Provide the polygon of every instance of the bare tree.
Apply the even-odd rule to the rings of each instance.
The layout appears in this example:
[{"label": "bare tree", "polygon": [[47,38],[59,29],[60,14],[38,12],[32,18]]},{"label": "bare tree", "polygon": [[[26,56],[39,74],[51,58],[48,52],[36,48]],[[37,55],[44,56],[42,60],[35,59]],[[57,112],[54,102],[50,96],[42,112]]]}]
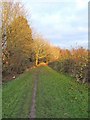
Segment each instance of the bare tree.
[{"label": "bare tree", "polygon": [[39,62],[39,59],[45,58],[46,56],[46,51],[45,50],[46,42],[43,40],[44,39],[39,36],[37,36],[34,40],[34,44],[33,48],[35,53],[35,57],[36,65],[37,66]]},{"label": "bare tree", "polygon": [[17,17],[21,16],[25,16],[25,13],[20,3],[19,2],[15,2],[12,0],[8,1],[10,2],[6,1],[8,2],[1,2],[1,11],[2,11],[1,15],[1,19],[2,27],[1,26],[2,30],[2,48],[6,48],[5,47],[7,43],[6,38],[7,40],[6,36],[7,37],[6,33],[7,33],[8,30],[9,32],[9,28],[8,28],[12,21],[16,19]]}]

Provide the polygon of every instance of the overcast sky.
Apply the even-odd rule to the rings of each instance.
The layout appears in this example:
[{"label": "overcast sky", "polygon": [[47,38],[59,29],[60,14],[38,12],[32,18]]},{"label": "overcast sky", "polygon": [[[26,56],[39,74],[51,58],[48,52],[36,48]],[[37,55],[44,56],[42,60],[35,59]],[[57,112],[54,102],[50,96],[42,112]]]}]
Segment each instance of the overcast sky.
[{"label": "overcast sky", "polygon": [[21,0],[30,15],[30,16],[27,17],[29,22],[29,23],[34,30],[41,34],[41,35],[47,39],[53,44],[62,48],[69,48],[69,49],[73,47],[79,46],[83,46],[83,47],[87,48],[88,44],[88,0]]}]

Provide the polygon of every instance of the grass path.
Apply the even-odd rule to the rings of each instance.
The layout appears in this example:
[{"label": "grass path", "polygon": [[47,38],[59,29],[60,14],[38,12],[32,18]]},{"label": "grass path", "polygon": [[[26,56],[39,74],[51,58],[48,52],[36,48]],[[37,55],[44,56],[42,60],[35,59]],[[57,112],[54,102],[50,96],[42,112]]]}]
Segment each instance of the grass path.
[{"label": "grass path", "polygon": [[2,112],[3,113],[2,116],[4,118],[28,118],[30,110],[31,103],[32,97],[31,99],[33,88],[33,78],[32,80],[33,76],[33,71],[25,73],[24,74],[19,76],[18,78],[14,80],[4,84],[2,87]]},{"label": "grass path", "polygon": [[49,67],[45,66],[47,67],[40,67],[41,70],[39,79],[38,84],[36,100],[36,117],[39,118],[87,118],[88,116],[88,89],[86,85],[82,84],[80,84],[74,80],[75,79],[67,75],[57,73],[57,72],[53,70]]},{"label": "grass path", "polygon": [[30,113],[30,118],[36,118],[36,98],[37,90],[38,78],[39,76],[38,75],[40,74],[40,70],[36,71],[38,70],[36,70],[33,75],[34,84],[32,96],[32,101]]},{"label": "grass path", "polygon": [[16,79],[7,83],[3,84],[3,108],[2,106],[3,114],[3,118],[87,118],[88,116],[88,89],[87,85],[80,84],[74,81],[74,78],[71,77],[67,75],[61,74],[58,73],[47,66],[42,66],[35,68],[21,75]]}]

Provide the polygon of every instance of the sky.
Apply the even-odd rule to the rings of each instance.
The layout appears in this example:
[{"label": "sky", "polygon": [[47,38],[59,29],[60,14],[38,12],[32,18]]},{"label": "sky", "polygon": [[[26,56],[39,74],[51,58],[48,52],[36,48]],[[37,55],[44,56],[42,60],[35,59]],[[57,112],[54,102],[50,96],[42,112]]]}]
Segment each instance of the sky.
[{"label": "sky", "polygon": [[21,0],[21,1],[28,13],[28,14],[27,18],[30,25],[33,30],[41,35],[46,39],[52,44],[61,48],[70,49],[74,47],[76,48],[77,47],[81,46],[85,48],[89,47],[88,46],[88,0]]}]

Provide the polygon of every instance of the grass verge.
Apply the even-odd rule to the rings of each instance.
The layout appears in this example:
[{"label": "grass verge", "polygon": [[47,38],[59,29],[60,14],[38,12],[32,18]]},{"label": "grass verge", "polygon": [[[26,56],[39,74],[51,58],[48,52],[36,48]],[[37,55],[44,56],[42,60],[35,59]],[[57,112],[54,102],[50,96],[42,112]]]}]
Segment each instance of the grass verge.
[{"label": "grass verge", "polygon": [[23,74],[14,80],[12,81],[6,82],[8,83],[3,84],[2,89],[2,100],[3,98],[2,107],[2,111],[3,115],[2,113],[3,118],[28,118],[29,112],[30,112],[31,100],[33,85],[33,78],[32,73],[34,72],[27,72]]},{"label": "grass verge", "polygon": [[49,67],[45,66],[46,67],[40,67],[39,70],[40,68],[42,72],[41,72],[38,83],[38,87],[36,101],[36,114],[37,118],[87,118],[88,116],[88,89],[87,85],[82,84],[75,82],[74,78],[71,77],[67,75],[57,73],[57,72],[53,70]]}]

